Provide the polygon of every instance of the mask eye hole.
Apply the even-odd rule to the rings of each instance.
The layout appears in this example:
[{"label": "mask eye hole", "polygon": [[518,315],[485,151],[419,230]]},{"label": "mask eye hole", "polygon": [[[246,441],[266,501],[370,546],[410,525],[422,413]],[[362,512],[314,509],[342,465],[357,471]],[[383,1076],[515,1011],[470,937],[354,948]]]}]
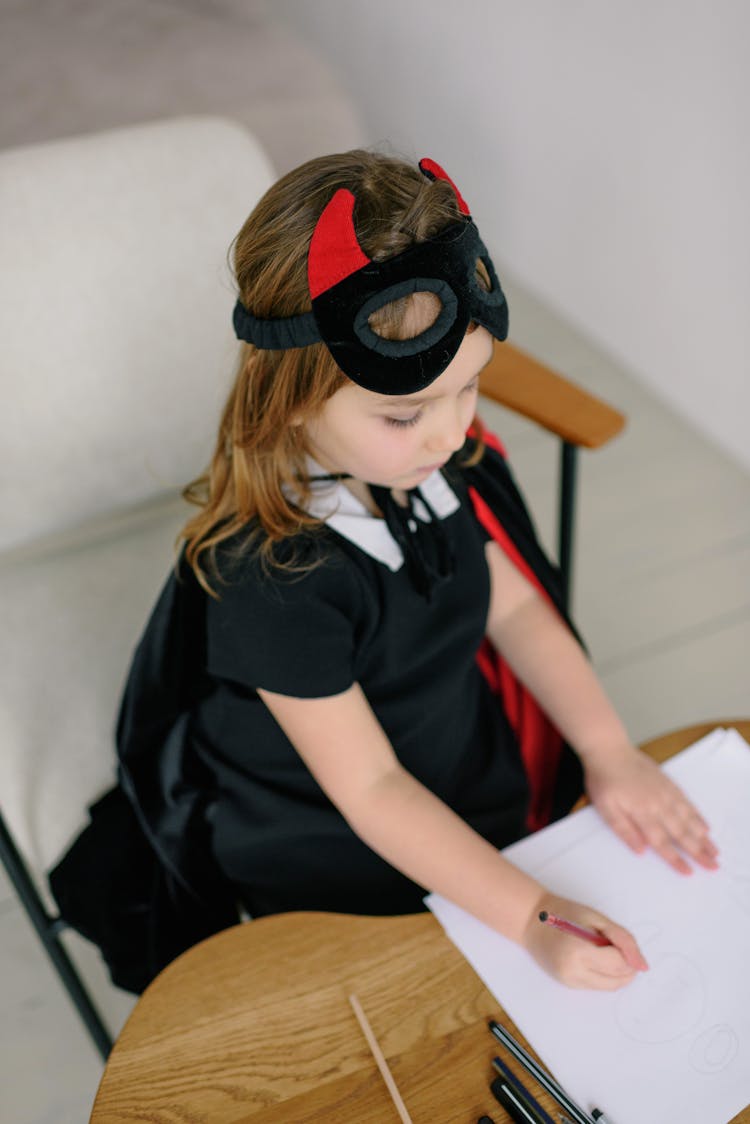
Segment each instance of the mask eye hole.
[{"label": "mask eye hole", "polygon": [[447,282],[438,278],[414,278],[406,282],[399,282],[366,301],[354,316],[353,328],[360,342],[375,353],[394,358],[401,358],[416,355],[432,347],[445,337],[455,323],[458,315],[458,298]]},{"label": "mask eye hole", "polygon": [[482,246],[482,251],[476,260],[474,272],[471,277],[470,284],[473,290],[474,301],[482,308],[502,308],[507,304],[492,262]]},{"label": "mask eye hole", "polygon": [[413,339],[421,335],[434,325],[443,312],[443,302],[438,294],[431,291],[419,290],[389,302],[376,309],[367,318],[368,327],[377,337],[387,340],[404,340]]},{"label": "mask eye hole", "polygon": [[492,293],[494,286],[492,280],[492,272],[489,258],[481,257],[476,259],[475,274],[475,281],[479,289],[487,293]]}]

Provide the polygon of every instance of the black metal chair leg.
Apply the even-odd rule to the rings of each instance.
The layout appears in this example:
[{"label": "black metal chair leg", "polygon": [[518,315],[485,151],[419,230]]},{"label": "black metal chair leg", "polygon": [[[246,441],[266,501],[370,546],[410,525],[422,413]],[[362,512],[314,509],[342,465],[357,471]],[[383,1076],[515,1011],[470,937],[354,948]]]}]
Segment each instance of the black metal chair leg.
[{"label": "black metal chair leg", "polygon": [[0,813],[0,857],[20,900],[40,938],[64,987],[67,991],[103,1060],[107,1059],[113,1044],[112,1038],[94,1005],[60,939],[60,933],[66,926],[61,920],[48,914],[21,856]]},{"label": "black metal chair leg", "polygon": [[560,476],[560,495],[558,541],[558,559],[561,577],[563,603],[567,612],[570,608],[572,576],[572,565],[577,465],[577,447],[564,440],[561,445]]}]

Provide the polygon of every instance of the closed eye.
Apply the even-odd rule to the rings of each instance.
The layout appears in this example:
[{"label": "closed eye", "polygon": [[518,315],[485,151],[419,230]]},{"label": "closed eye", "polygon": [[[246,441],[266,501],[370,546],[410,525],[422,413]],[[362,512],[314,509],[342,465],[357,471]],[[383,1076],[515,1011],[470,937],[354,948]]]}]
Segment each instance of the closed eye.
[{"label": "closed eye", "polygon": [[[388,425],[400,428],[408,427],[417,424],[421,417],[423,412],[421,407],[415,414],[407,418],[384,417],[384,420]],[[479,384],[479,374],[471,382],[461,389],[460,394],[474,393],[478,390]]]},{"label": "closed eye", "polygon": [[401,428],[415,425],[420,419],[422,415],[422,410],[418,410],[415,414],[408,418],[404,418],[384,417],[384,421],[389,425]]}]

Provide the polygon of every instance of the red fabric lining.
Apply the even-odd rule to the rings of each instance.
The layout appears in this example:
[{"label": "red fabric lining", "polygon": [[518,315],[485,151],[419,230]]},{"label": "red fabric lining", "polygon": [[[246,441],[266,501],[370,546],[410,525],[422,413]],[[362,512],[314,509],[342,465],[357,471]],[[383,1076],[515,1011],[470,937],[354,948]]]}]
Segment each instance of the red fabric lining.
[{"label": "red fabric lining", "polygon": [[[510,724],[517,738],[530,789],[530,800],[526,826],[533,832],[550,821],[556,775],[563,744],[562,736],[541,708],[534,697],[516,677],[508,665],[497,652],[487,637],[477,655],[478,666],[491,688],[501,699]],[[474,488],[468,490],[478,520],[513,563],[541,595],[551,604],[549,595],[505,531],[494,513]],[[505,456],[505,450],[494,435],[484,432],[484,442]]]},{"label": "red fabric lining", "polygon": [[313,232],[308,255],[308,282],[311,300],[370,263],[370,260],[359,245],[353,223],[354,195],[346,189],[341,188],[335,193],[324,209]]},{"label": "red fabric lining", "polygon": [[424,173],[429,175],[433,178],[443,180],[450,184],[455,194],[459,208],[462,214],[470,218],[470,213],[469,208],[455,184],[440,165],[430,158],[424,158],[419,161],[419,167]]}]

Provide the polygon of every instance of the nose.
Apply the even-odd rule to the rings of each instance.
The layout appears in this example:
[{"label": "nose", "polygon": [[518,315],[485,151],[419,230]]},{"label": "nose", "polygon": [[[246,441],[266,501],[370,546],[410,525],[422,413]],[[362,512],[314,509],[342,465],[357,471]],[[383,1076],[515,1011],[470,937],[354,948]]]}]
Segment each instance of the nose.
[{"label": "nose", "polygon": [[446,402],[443,409],[436,413],[433,427],[427,441],[427,448],[432,452],[440,454],[452,454],[463,446],[466,435],[467,422],[464,413],[456,402]]}]

